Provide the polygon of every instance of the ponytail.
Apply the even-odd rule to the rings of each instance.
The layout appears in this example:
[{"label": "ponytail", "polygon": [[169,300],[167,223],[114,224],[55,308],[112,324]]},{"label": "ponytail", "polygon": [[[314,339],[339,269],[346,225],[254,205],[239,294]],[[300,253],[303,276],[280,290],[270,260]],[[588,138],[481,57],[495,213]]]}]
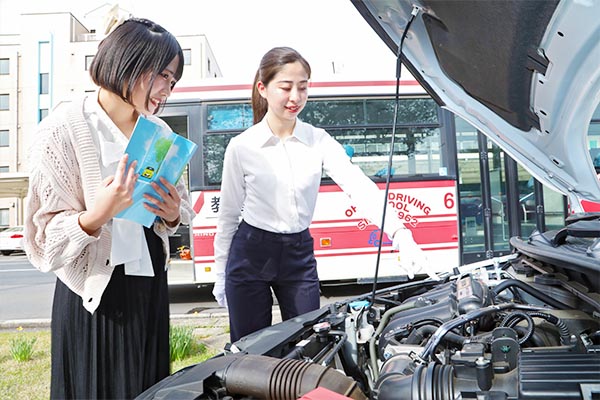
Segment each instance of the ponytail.
[{"label": "ponytail", "polygon": [[260,80],[260,70],[257,70],[254,80],[252,91],[252,95],[251,102],[253,113],[253,124],[256,124],[261,121],[264,117],[268,109],[268,104],[266,99],[262,97],[258,90],[257,84]]}]

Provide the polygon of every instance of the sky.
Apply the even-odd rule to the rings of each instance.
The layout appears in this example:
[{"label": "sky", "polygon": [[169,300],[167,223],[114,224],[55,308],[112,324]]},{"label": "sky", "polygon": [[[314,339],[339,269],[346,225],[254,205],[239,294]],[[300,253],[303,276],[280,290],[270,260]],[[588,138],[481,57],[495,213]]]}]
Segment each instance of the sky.
[{"label": "sky", "polygon": [[[393,52],[387,48],[361,16],[349,0],[139,0],[122,0],[118,5],[136,16],[150,19],[158,23],[177,36],[182,35],[205,34],[222,72],[226,78],[252,80],[262,55],[274,46],[290,46],[299,51],[310,63],[313,71],[312,80],[332,75],[335,66],[337,72],[350,76],[369,78],[394,79],[395,63]],[[85,25],[85,15],[96,8],[113,2],[81,0],[0,0],[0,33],[19,33],[18,16],[22,13],[55,12],[69,11]]]}]

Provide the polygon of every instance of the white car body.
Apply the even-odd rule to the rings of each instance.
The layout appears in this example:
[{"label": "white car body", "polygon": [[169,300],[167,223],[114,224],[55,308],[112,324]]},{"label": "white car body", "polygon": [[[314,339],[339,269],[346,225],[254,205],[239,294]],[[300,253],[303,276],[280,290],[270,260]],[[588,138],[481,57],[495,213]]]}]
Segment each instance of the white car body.
[{"label": "white car body", "polygon": [[0,253],[3,255],[9,255],[16,252],[23,252],[23,226],[15,226],[0,232]]}]

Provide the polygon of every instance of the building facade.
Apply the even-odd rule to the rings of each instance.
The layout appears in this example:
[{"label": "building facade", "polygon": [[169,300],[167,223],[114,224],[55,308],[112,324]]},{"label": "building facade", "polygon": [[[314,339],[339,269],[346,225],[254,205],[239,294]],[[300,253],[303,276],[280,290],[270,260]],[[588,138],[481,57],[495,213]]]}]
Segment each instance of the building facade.
[{"label": "building facade", "polygon": [[[36,125],[58,105],[96,89],[89,76],[88,70],[104,32],[107,20],[127,17],[125,10],[101,7],[85,15],[87,27],[69,12],[22,14],[19,18],[21,31],[14,34],[0,34],[0,228],[23,224],[23,201],[26,193],[27,177],[27,152],[35,137]],[[205,34],[182,36],[177,38],[184,52],[184,73],[179,85],[190,86],[199,80],[222,75]]]}]

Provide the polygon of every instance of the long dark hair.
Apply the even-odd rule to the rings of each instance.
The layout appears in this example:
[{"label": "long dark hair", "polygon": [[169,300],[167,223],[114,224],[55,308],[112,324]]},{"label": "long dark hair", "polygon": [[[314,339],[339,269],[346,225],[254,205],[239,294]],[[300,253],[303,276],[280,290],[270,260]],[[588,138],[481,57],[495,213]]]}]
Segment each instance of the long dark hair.
[{"label": "long dark hair", "polygon": [[127,103],[132,104],[133,90],[139,79],[151,73],[150,86],[146,95],[146,107],[149,105],[150,91],[155,79],[169,64],[175,56],[179,56],[179,61],[177,69],[174,74],[174,79],[179,81],[183,72],[183,52],[176,38],[161,26],[147,19],[131,18],[118,27],[100,42],[97,53],[94,58],[90,67],[90,76],[95,84],[118,95]]},{"label": "long dark hair", "polygon": [[309,63],[294,49],[287,47],[275,47],[267,52],[262,58],[258,69],[255,76],[252,91],[253,124],[256,124],[262,120],[268,109],[268,103],[260,94],[257,88],[257,84],[260,80],[266,87],[277,73],[287,64],[296,62],[300,62],[308,74],[309,79],[311,75],[311,69]]}]

